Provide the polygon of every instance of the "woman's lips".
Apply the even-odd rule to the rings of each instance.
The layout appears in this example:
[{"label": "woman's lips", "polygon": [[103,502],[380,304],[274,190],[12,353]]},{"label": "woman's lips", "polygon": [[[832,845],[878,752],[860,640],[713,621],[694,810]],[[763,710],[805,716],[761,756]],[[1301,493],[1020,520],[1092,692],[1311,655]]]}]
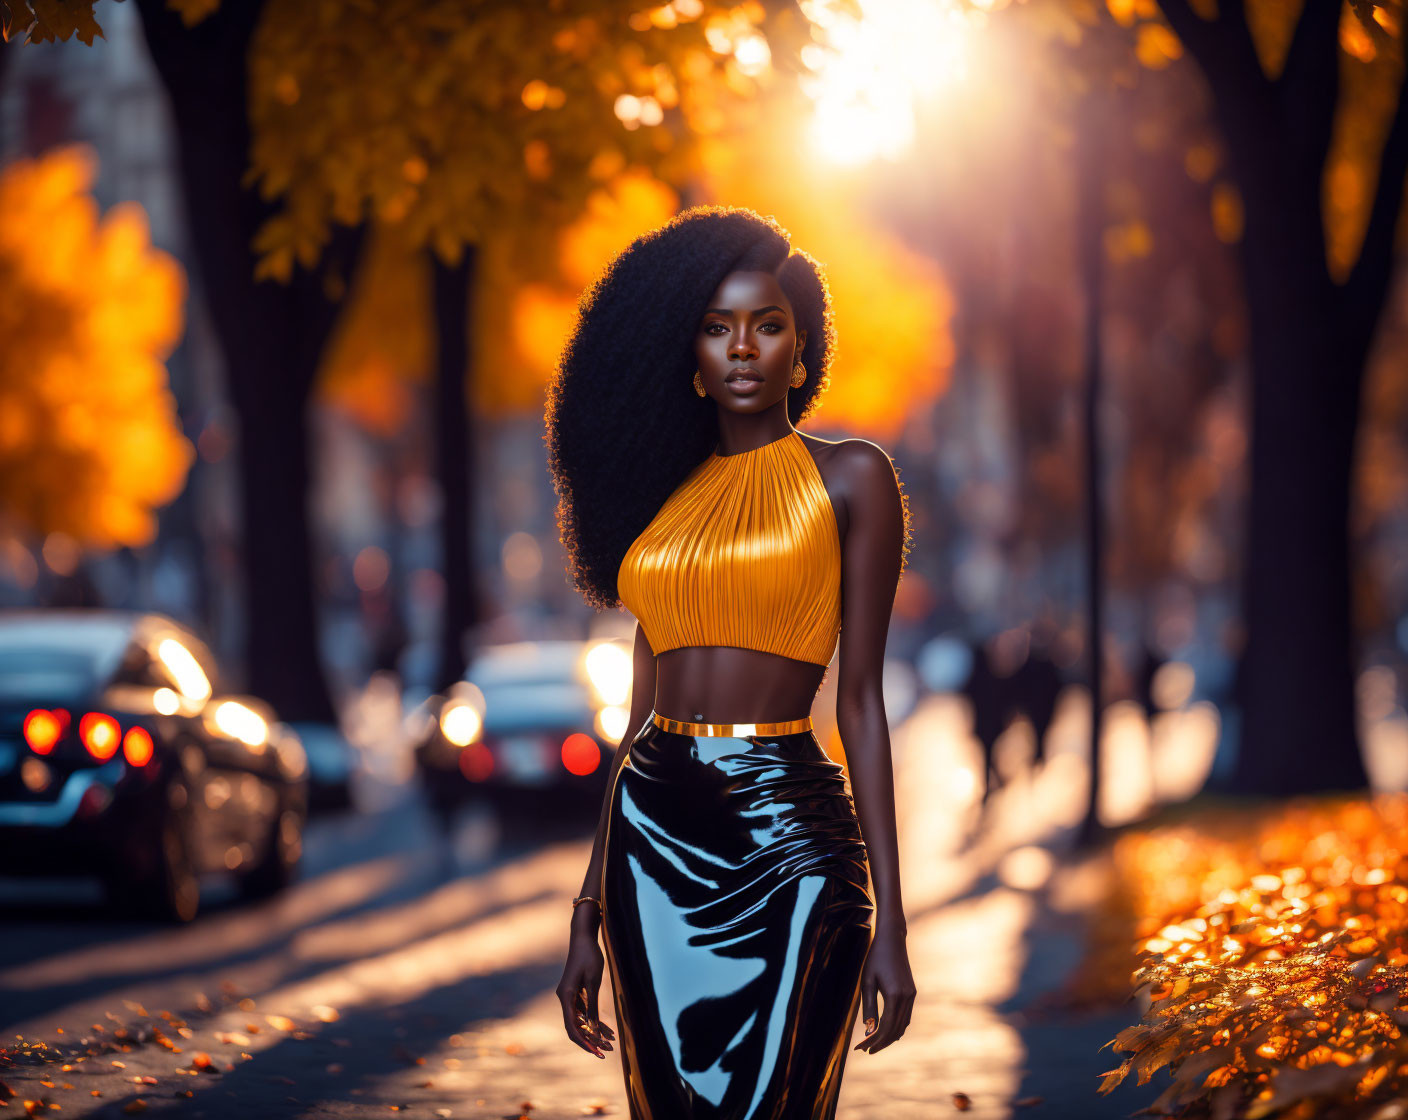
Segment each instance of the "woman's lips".
[{"label": "woman's lips", "polygon": [[763,385],[762,379],[749,376],[741,376],[726,381],[727,387],[736,395],[745,396],[755,394]]}]

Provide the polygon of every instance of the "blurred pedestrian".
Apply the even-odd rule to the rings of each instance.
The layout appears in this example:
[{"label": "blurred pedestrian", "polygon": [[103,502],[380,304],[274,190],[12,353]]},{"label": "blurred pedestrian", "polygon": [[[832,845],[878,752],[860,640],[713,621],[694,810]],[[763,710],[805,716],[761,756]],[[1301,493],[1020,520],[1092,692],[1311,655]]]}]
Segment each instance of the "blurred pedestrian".
[{"label": "blurred pedestrian", "polygon": [[1026,658],[1014,676],[1015,707],[1026,714],[1032,726],[1034,739],[1033,767],[1045,765],[1047,734],[1053,721],[1058,699],[1064,683],[1054,657],[1055,633],[1049,625],[1039,623],[1032,628],[1029,650]]}]

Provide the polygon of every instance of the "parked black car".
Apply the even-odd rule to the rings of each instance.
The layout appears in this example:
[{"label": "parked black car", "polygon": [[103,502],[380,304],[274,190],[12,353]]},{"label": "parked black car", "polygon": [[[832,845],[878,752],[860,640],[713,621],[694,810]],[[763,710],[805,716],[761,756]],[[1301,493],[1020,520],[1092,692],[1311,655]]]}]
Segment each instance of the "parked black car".
[{"label": "parked black car", "polygon": [[201,875],[210,872],[234,873],[246,897],[270,896],[296,875],[307,811],[307,762],[299,739],[263,702],[248,696],[218,695],[220,676],[210,650],[184,626],[161,614],[97,608],[0,611],[0,875],[98,875],[115,905],[148,916],[188,922],[198,910]]}]

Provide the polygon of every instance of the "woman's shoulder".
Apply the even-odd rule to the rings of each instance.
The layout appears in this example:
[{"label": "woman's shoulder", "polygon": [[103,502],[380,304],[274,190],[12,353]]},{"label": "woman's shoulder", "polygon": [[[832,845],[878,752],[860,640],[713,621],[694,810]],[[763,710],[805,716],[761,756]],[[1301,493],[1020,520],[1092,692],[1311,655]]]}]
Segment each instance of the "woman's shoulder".
[{"label": "woman's shoulder", "polygon": [[826,481],[830,483],[830,474],[836,474],[838,482],[850,480],[863,487],[875,485],[894,473],[893,461],[886,451],[876,443],[862,438],[851,438],[835,441],[826,440],[798,431],[805,445],[812,454]]},{"label": "woman's shoulder", "polygon": [[812,455],[823,485],[831,500],[842,540],[847,537],[851,520],[850,511],[866,505],[870,508],[880,508],[891,503],[898,489],[897,476],[890,456],[877,443],[861,438],[851,438],[831,442],[799,432]]}]

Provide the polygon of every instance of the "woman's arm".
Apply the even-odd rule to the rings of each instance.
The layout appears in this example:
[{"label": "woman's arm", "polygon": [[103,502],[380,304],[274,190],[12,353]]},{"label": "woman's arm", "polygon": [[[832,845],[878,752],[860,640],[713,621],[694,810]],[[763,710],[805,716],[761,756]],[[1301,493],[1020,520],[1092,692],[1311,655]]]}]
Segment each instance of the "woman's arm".
[{"label": "woman's arm", "polygon": [[905,948],[906,925],[900,889],[893,773],[888,727],[883,702],[882,678],[885,647],[902,561],[905,526],[900,488],[891,460],[879,446],[861,439],[842,443],[836,470],[847,514],[842,551],[842,623],[837,694],[837,721],[868,857],[876,901],[875,932],[862,983],[863,1012],[867,1022],[876,1018],[876,988],[885,996],[884,1021],[856,1046],[873,1052],[896,1040],[906,1028],[915,993]]},{"label": "woman's arm", "polygon": [[[604,958],[597,938],[602,915],[596,903],[583,903],[573,908],[568,956],[557,992],[562,1007],[567,1034],[578,1046],[603,1059],[602,1049],[610,1049],[614,1032],[599,1020],[598,997],[604,970]],[[634,642],[631,708],[626,732],[616,749],[611,764],[590,860],[579,894],[601,899],[602,893],[602,869],[612,790],[619,770],[628,756],[630,744],[649,716],[655,701],[656,661],[638,623]]]},{"label": "woman's arm", "polygon": [[[579,895],[601,898],[601,877],[611,792],[616,775],[629,752],[629,745],[653,710],[656,688],[656,660],[638,622],[634,638],[631,704],[627,730],[613,755],[591,855]],[[572,925],[588,929],[595,934],[600,922],[600,913],[594,905],[585,903],[575,908]]]}]

